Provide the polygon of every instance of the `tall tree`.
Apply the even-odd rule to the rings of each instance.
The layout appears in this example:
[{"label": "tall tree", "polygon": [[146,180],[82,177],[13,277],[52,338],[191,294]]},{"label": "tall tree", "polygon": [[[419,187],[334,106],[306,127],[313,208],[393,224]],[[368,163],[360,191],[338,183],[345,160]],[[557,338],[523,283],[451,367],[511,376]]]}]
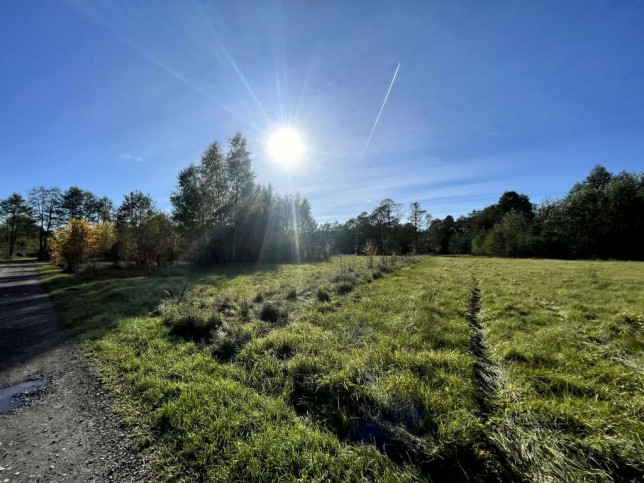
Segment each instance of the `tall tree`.
[{"label": "tall tree", "polygon": [[31,209],[36,222],[39,228],[39,244],[38,259],[43,260],[48,259],[48,242],[54,229],[58,227],[60,223],[60,206],[62,199],[62,194],[60,189],[55,187],[52,188],[38,187],[29,191],[28,200],[28,204]]},{"label": "tall tree", "polygon": [[217,223],[223,222],[227,214],[228,196],[230,192],[226,174],[226,161],[217,142],[211,144],[203,154],[199,165],[190,165],[179,173],[177,190],[171,196],[171,201],[173,205],[173,216],[184,232],[205,242],[209,231]]},{"label": "tall tree", "polygon": [[380,239],[380,244],[381,254],[390,251],[393,247],[392,238],[399,225],[402,214],[401,210],[402,206],[391,199],[387,198],[380,203],[374,210],[371,216],[374,220],[378,228]]},{"label": "tall tree", "polygon": [[218,143],[214,141],[202,156],[201,163],[201,187],[201,200],[205,209],[204,216],[206,225],[222,222],[225,218],[230,188],[227,182],[226,165],[226,161]]},{"label": "tall tree", "polygon": [[96,212],[97,218],[99,222],[107,222],[112,220],[114,210],[114,206],[112,201],[107,197],[105,196],[97,200],[96,205]]},{"label": "tall tree", "polygon": [[[222,260],[237,259],[238,239],[242,213],[248,213],[248,209],[260,199],[256,193],[250,155],[245,138],[238,133],[229,140],[228,151],[224,157],[218,143],[212,143],[203,154],[199,164],[192,164],[179,173],[177,187],[171,196],[173,208],[173,217],[187,241],[191,240],[200,244],[207,256],[201,257]],[[240,206],[248,201],[251,204],[242,210]]]},{"label": "tall tree", "polygon": [[409,222],[413,225],[414,229],[414,238],[415,252],[419,254],[419,232],[423,229],[422,225],[425,219],[425,215],[427,211],[422,209],[419,202],[412,202],[410,205]]},{"label": "tall tree", "polygon": [[151,241],[150,237],[152,233],[148,229],[148,223],[152,217],[157,214],[153,201],[149,195],[144,194],[139,191],[134,191],[124,196],[123,202],[119,207],[116,214],[116,227],[119,239],[121,243],[121,255],[127,260],[133,260],[139,262],[144,262],[147,260],[146,247],[150,246]]},{"label": "tall tree", "polygon": [[498,204],[502,214],[504,215],[511,212],[516,212],[527,217],[532,218],[534,215],[534,208],[527,195],[521,195],[514,191],[506,191],[500,198]]},{"label": "tall tree", "polygon": [[61,209],[64,221],[66,222],[72,219],[79,219],[83,218],[83,204],[85,200],[85,194],[83,190],[75,186],[70,187],[62,196]]},{"label": "tall tree", "polygon": [[0,220],[5,226],[8,251],[8,256],[12,258],[18,238],[26,232],[33,223],[31,211],[21,194],[15,193],[0,202]]},{"label": "tall tree", "polygon": [[251,155],[247,148],[247,141],[238,131],[229,142],[229,150],[226,159],[226,172],[229,189],[230,216],[232,225],[232,250],[231,259],[236,260],[237,243],[238,206],[243,197],[248,195],[254,184],[254,175],[251,165]]},{"label": "tall tree", "polygon": [[207,221],[205,212],[206,208],[202,200],[202,184],[200,178],[200,167],[192,164],[179,172],[177,184],[177,188],[171,195],[170,199],[173,206],[173,218],[178,224],[184,234],[187,238],[191,238],[200,237],[205,240]]},{"label": "tall tree", "polygon": [[82,210],[81,217],[91,223],[95,223],[99,221],[99,201],[93,193],[89,191],[83,191]]}]

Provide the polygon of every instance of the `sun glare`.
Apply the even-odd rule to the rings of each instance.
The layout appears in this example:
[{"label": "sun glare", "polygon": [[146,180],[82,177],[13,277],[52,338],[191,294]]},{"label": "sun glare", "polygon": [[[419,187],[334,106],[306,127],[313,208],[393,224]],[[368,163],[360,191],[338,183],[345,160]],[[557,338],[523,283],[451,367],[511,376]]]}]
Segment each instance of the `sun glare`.
[{"label": "sun glare", "polygon": [[288,167],[292,167],[300,162],[305,151],[304,143],[301,136],[294,130],[288,127],[283,127],[273,132],[268,140],[267,146],[270,156],[276,161]]}]

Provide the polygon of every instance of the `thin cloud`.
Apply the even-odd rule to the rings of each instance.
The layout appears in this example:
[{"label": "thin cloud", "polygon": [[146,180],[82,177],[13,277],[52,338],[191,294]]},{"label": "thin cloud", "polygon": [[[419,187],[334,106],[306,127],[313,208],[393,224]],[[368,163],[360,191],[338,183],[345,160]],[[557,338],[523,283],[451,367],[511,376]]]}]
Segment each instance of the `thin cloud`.
[{"label": "thin cloud", "polygon": [[138,162],[143,161],[143,157],[134,155],[129,153],[122,153],[118,156],[120,160]]}]

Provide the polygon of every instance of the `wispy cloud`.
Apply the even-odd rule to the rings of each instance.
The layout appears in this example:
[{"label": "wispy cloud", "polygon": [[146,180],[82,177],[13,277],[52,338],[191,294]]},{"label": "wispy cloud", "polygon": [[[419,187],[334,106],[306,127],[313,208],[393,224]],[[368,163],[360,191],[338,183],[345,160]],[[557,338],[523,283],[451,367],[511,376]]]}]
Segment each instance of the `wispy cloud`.
[{"label": "wispy cloud", "polygon": [[143,161],[143,157],[142,156],[138,156],[128,153],[122,153],[118,156],[120,160],[138,162]]}]

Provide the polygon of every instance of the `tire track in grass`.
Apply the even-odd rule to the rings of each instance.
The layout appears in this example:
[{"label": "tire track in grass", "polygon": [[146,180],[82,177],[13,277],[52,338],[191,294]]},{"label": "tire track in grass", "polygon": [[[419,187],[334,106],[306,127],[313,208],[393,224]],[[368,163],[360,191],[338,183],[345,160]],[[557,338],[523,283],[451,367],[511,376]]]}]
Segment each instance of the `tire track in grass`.
[{"label": "tire track in grass", "polygon": [[407,426],[407,415],[385,405],[379,400],[367,394],[358,394],[343,386],[322,390],[315,383],[314,378],[315,374],[303,373],[294,375],[293,388],[288,402],[301,417],[309,417],[325,426],[341,440],[350,444],[365,444],[372,445],[381,453],[401,467],[410,467],[417,471],[423,481],[487,481],[488,472],[470,446],[449,443],[443,444],[432,434],[437,428],[416,433]]},{"label": "tire track in grass", "polygon": [[[477,278],[472,274],[472,293],[467,317],[469,330],[469,349],[475,360],[472,375],[472,380],[475,392],[475,397],[479,416],[486,427],[491,424],[490,420],[499,409],[496,402],[497,394],[503,383],[503,371],[489,357],[489,347],[485,339],[485,328],[480,320],[481,304],[481,293]],[[511,482],[523,481],[522,477],[517,474],[508,460],[506,454],[486,432],[485,440],[481,452],[489,454],[487,469],[489,473],[488,478]]]},{"label": "tire track in grass", "polygon": [[481,415],[485,418],[495,410],[493,400],[499,388],[501,379],[500,371],[491,360],[489,357],[489,348],[485,340],[485,329],[480,320],[481,302],[481,293],[479,288],[477,279],[473,276],[473,287],[468,316],[468,323],[470,332],[469,339],[469,348],[475,359],[473,374],[472,378],[476,392],[477,404]]},{"label": "tire track in grass", "polygon": [[521,482],[538,481],[612,481],[603,471],[590,468],[585,461],[589,457],[564,440],[559,432],[543,426],[529,413],[521,414],[506,414],[507,406],[519,403],[519,395],[507,390],[507,378],[504,368],[489,358],[490,347],[485,340],[485,325],[480,321],[481,305],[481,294],[478,282],[473,273],[473,285],[468,320],[470,331],[470,350],[476,359],[472,376],[477,395],[477,402],[480,416],[486,427],[485,446],[492,456],[491,472],[501,481]]}]

